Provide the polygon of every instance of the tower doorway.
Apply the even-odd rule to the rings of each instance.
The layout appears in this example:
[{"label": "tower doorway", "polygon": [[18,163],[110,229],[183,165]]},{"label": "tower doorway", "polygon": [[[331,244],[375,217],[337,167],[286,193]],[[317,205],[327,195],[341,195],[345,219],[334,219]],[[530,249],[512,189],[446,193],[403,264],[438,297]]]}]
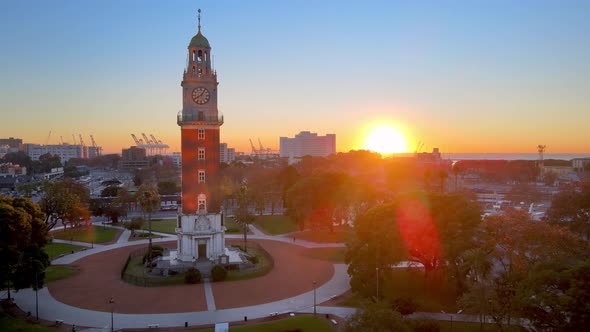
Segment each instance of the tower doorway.
[{"label": "tower doorway", "polygon": [[198,244],[198,259],[207,259],[207,253],[206,244]]}]

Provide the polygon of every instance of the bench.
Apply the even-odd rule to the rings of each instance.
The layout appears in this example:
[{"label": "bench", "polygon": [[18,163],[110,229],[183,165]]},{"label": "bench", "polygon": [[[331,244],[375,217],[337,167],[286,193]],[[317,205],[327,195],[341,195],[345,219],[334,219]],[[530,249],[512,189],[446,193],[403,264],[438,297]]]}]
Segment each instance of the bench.
[{"label": "bench", "polygon": [[148,324],[148,328],[159,328],[159,324]]},{"label": "bench", "polygon": [[62,325],[64,321],[61,319],[57,319],[55,320],[56,326],[58,326]]}]

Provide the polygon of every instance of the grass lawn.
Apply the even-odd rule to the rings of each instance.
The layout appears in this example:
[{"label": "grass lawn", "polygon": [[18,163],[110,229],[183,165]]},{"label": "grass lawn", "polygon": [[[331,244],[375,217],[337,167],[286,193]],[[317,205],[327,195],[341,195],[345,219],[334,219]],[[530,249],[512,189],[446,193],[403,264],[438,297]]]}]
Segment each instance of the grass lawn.
[{"label": "grass lawn", "polygon": [[314,248],[306,249],[304,253],[305,256],[313,258],[332,262],[337,263],[344,263],[344,259],[346,248],[342,247],[343,248]]},{"label": "grass lawn", "polygon": [[297,231],[297,224],[288,217],[289,216],[277,215],[272,216],[266,215],[261,216],[255,216],[254,224],[262,229],[263,231],[272,235],[282,234]]},{"label": "grass lawn", "polygon": [[316,230],[308,230],[301,232],[299,232],[293,235],[297,240],[301,239],[302,240],[319,243],[341,243],[345,242],[348,235],[350,231],[350,227],[335,227],[332,233],[328,229]]},{"label": "grass lawn", "polygon": [[84,247],[76,245],[71,244],[57,243],[48,243],[43,249],[49,256],[50,260],[52,260],[57,257],[63,254],[69,254],[73,251],[75,252],[80,250],[84,248]]},{"label": "grass lawn", "polygon": [[118,233],[120,231],[118,229],[102,227],[90,226],[84,228],[74,229],[60,230],[50,233],[55,238],[65,240],[69,240],[83,242],[92,243],[103,243],[112,241]]},{"label": "grass lawn", "polygon": [[64,279],[72,276],[78,273],[80,271],[75,267],[63,265],[54,265],[50,266],[46,269],[45,276],[45,282],[49,282]]},{"label": "grass lawn", "polygon": [[[232,327],[230,325],[230,330],[233,332],[265,332],[288,331],[315,332],[330,332],[334,331],[330,322],[322,318],[315,318],[312,316],[298,316],[279,320],[270,322],[266,322],[253,325]],[[194,330],[201,332],[210,331],[214,331],[214,329],[208,329],[204,330]]]},{"label": "grass lawn", "polygon": [[[158,232],[170,234],[175,234],[175,230],[177,221],[177,219],[152,219],[152,231],[154,232]],[[149,227],[147,219],[141,229],[148,230]]]},{"label": "grass lawn", "polygon": [[0,331],[7,331],[23,332],[27,331],[38,332],[57,332],[62,330],[38,325],[36,324],[29,323],[23,320],[18,319],[11,316],[4,312],[4,310],[0,308]]},{"label": "grass lawn", "polygon": [[436,312],[443,310],[447,312],[457,312],[456,301],[457,295],[452,281],[447,281],[442,277],[432,276],[426,277],[423,271],[418,269],[397,269],[389,271],[389,275],[382,276],[390,280],[379,286],[383,294],[395,294],[395,297],[403,297],[413,299],[418,306],[417,311]]},{"label": "grass lawn", "polygon": [[[457,312],[456,301],[457,295],[452,285],[452,281],[446,281],[442,278],[438,278],[433,276],[426,278],[422,270],[414,269],[412,270],[402,269],[391,270],[388,276],[382,274],[381,277],[387,281],[380,283],[380,294],[389,294],[388,298],[391,302],[396,298],[411,298],[417,305],[416,311],[433,312],[439,312],[443,310],[446,312]],[[352,293],[348,296],[344,296],[343,299],[336,303],[337,306],[356,307],[360,306],[363,302],[363,298],[357,294]]]},{"label": "grass lawn", "polygon": [[226,233],[243,233],[243,228],[236,222],[234,218],[225,218],[224,222],[225,222],[226,229]]}]

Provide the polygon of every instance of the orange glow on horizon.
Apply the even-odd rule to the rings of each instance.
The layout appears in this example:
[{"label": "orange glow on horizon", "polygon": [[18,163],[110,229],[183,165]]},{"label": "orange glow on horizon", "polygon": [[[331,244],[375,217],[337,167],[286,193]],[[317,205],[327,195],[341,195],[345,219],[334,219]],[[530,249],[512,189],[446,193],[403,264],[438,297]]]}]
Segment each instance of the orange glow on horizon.
[{"label": "orange glow on horizon", "polygon": [[369,126],[364,137],[363,149],[370,150],[381,154],[404,153],[409,151],[407,135],[404,130],[401,129],[397,126],[386,123],[380,123],[376,125]]}]

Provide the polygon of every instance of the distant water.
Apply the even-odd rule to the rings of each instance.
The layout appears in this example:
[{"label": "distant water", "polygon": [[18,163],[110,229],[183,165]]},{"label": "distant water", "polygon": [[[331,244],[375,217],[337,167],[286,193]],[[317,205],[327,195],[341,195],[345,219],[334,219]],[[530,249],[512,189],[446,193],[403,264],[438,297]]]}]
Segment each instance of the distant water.
[{"label": "distant water", "polygon": [[[443,159],[458,160],[537,160],[539,157],[538,153],[513,154],[491,153],[443,153],[442,155]],[[568,161],[577,158],[590,158],[590,153],[584,154],[560,154],[544,153],[544,159],[551,159],[566,160]]]}]

